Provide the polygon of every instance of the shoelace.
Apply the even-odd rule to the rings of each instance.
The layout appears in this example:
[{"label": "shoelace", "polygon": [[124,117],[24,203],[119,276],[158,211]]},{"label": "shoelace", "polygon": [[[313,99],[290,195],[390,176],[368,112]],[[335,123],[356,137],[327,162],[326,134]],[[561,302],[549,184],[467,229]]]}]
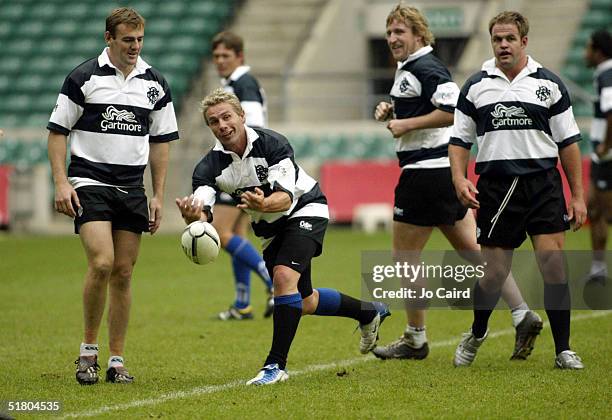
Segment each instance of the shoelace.
[{"label": "shoelace", "polygon": [[[93,362],[95,363],[91,365],[86,368],[86,370],[92,367],[97,371],[99,371],[101,369],[97,362]],[[78,360],[75,360],[75,364],[78,365],[79,365],[80,361],[80,359],[76,359]]]}]

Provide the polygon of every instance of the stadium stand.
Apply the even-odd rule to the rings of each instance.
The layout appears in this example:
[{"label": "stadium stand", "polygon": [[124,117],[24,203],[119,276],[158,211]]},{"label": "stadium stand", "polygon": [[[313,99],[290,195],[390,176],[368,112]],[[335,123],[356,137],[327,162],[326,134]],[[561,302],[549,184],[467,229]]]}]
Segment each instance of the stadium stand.
[{"label": "stadium stand", "polygon": [[[593,94],[592,75],[592,70],[586,67],[584,61],[584,47],[591,33],[598,29],[609,29],[612,25],[612,6],[609,0],[591,0],[588,9],[582,18],[579,30],[575,33],[571,47],[568,51],[562,71],[562,75],[571,80],[588,93]],[[584,102],[577,102],[574,106],[575,115],[589,117],[592,115],[592,103]]]},{"label": "stadium stand", "polygon": [[[10,0],[0,0],[0,43],[3,47],[3,57],[0,61],[0,127],[44,127],[63,81],[70,70],[85,60],[97,56],[103,47],[104,19],[112,8],[126,2],[101,2],[93,0],[67,0],[60,3],[41,0],[25,0],[17,2]],[[176,108],[180,108],[181,100],[189,86],[189,82],[198,72],[203,58],[208,57],[210,37],[222,27],[231,13],[235,1],[197,0],[171,2],[156,0],[146,1],[142,0],[128,3],[145,16],[147,22],[143,58],[162,71],[172,88]]]}]

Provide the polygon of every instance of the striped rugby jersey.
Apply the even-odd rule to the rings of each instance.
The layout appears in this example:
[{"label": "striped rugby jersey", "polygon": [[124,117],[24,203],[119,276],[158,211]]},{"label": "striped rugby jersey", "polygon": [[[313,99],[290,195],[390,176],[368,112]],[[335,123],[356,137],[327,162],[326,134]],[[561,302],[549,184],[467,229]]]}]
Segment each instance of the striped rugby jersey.
[{"label": "striped rugby jersey", "polygon": [[275,191],[285,191],[291,196],[292,202],[291,207],[284,212],[265,213],[247,209],[246,212],[251,216],[253,229],[256,236],[263,238],[265,247],[274,236],[282,230],[287,219],[297,217],[316,217],[329,218],[327,201],[317,182],[295,163],[293,150],[286,138],[273,130],[245,126],[247,135],[247,146],[242,157],[230,151],[225,150],[218,140],[212,150],[200,160],[193,172],[192,185],[195,198],[202,201],[206,208],[213,208],[217,191],[227,192],[239,203],[240,195],[247,190],[252,191],[258,186],[267,197]]},{"label": "striped rugby jersey", "polygon": [[267,105],[265,93],[254,76],[250,72],[250,66],[238,66],[228,78],[222,78],[221,81],[222,86],[227,92],[234,93],[240,101],[242,107],[245,112],[246,124],[252,127],[267,127]]},{"label": "striped rugby jersey", "polygon": [[[608,59],[597,66],[593,76],[593,83],[596,96],[594,103],[594,117],[591,126],[590,135],[594,152],[596,145],[604,141],[607,130],[607,123],[606,114],[612,113],[612,59]],[[612,150],[610,150],[603,160],[607,161],[612,160]],[[594,162],[598,162],[600,160],[596,154],[592,153],[591,157]]]},{"label": "striped rugby jersey", "polygon": [[[398,67],[396,71],[394,83],[390,93],[394,108],[394,118],[403,119],[429,114],[436,109],[452,113],[456,104],[459,93],[459,88],[452,80],[449,72],[443,64],[433,55],[431,46],[425,46],[410,55],[405,61],[397,63]],[[449,167],[448,150],[448,143],[450,135],[450,127],[441,127],[416,130],[408,132],[401,137],[395,139],[395,147],[400,166],[404,168],[434,168]]]},{"label": "striped rugby jersey", "polygon": [[567,89],[558,77],[528,56],[527,66],[510,82],[500,69],[496,67],[494,58],[484,62],[481,71],[468,79],[462,88],[455,112],[453,131],[450,143],[470,149],[475,139],[479,148],[476,161],[476,173],[492,175],[522,175],[549,169],[557,166],[558,150],[580,140],[580,133],[573,114],[569,95]]},{"label": "striped rugby jersey", "polygon": [[49,130],[69,136],[71,160],[68,170],[69,181],[76,188],[87,185],[134,186],[143,186],[143,176],[149,154],[149,143],[166,142],[178,139],[177,124],[169,86],[162,75],[139,57],[134,69],[127,78],[110,61],[106,48],[100,55],[79,65],[66,78],[47,126]]}]

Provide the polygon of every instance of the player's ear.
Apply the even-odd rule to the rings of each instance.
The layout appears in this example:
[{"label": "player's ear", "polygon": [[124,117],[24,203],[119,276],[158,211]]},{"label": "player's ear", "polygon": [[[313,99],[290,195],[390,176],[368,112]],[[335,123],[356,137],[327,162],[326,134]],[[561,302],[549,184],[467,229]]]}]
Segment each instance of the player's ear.
[{"label": "player's ear", "polygon": [[107,44],[111,41],[112,37],[111,33],[109,31],[105,31],[104,36],[105,41]]}]

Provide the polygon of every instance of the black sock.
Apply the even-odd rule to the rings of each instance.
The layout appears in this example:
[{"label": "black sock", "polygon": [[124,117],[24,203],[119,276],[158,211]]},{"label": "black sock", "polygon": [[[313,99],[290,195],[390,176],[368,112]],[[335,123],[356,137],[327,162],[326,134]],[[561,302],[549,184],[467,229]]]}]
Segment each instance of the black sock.
[{"label": "black sock", "polygon": [[346,317],[357,320],[361,324],[366,324],[372,321],[377,313],[377,312],[374,306],[371,302],[362,301],[340,293],[341,301],[335,316]]},{"label": "black sock", "polygon": [[472,332],[476,338],[482,338],[486,333],[488,326],[488,320],[500,297],[501,290],[492,294],[486,293],[480,286],[477,281],[474,287],[474,296],[473,300],[474,310],[474,320],[472,326]]},{"label": "black sock", "polygon": [[549,319],[551,330],[555,345],[555,351],[557,355],[563,351],[570,349],[569,343],[570,331],[570,303],[571,301],[568,284],[544,284],[544,302],[547,315]]},{"label": "black sock", "polygon": [[300,294],[298,293],[293,295],[279,296],[274,298],[275,302],[273,316],[273,334],[272,345],[269,353],[264,365],[278,363],[279,367],[284,370],[286,366],[288,353],[298,327],[300,321],[302,310],[302,300]]}]

